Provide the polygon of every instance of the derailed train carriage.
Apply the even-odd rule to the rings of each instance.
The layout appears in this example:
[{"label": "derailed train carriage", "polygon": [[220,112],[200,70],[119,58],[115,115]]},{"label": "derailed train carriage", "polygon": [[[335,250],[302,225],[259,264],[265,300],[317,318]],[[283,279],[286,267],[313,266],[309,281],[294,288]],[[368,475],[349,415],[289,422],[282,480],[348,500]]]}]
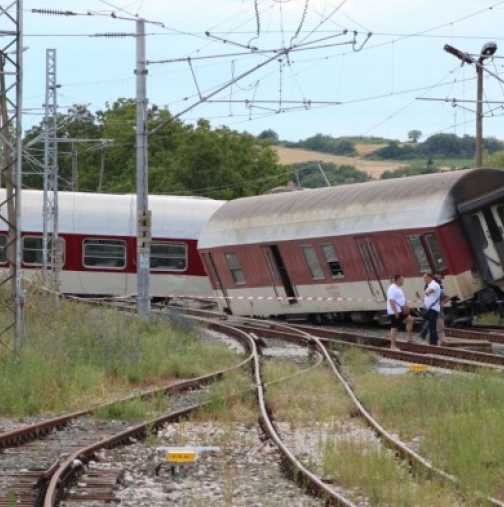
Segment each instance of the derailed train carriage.
[{"label": "derailed train carriage", "polygon": [[504,170],[480,169],[444,173],[245,198],[228,202],[216,211],[203,231],[199,243],[199,249],[221,308],[236,315],[277,316],[301,315],[335,318],[349,315],[357,321],[375,318],[384,310],[387,287],[393,274],[405,274],[405,291],[411,305],[419,304],[416,293],[423,290],[422,272],[429,271],[443,273],[446,290],[451,299],[450,316],[469,315],[476,309],[490,308],[498,302],[504,288]]},{"label": "derailed train carriage", "polygon": [[[123,296],[136,294],[136,195],[127,195],[67,192],[59,192],[60,263],[61,267],[60,290],[66,294]],[[204,296],[211,295],[211,287],[197,251],[197,242],[201,230],[213,213],[224,202],[203,198],[150,195],[149,204],[152,214],[152,242],[150,264],[150,277],[151,295],[155,298],[168,298],[175,294],[181,296],[197,294]],[[24,277],[30,278],[42,269],[43,192],[35,190],[24,190],[22,204],[22,265]],[[0,269],[8,267],[5,248],[8,239],[5,224],[0,224]],[[0,199],[5,199],[5,190],[0,188]]]}]

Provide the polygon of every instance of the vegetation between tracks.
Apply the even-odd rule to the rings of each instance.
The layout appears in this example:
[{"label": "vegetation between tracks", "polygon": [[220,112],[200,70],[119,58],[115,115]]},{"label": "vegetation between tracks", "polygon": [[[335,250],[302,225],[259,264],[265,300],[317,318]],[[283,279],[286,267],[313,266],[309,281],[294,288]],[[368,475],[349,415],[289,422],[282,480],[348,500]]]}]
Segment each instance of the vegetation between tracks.
[{"label": "vegetation between tracks", "polygon": [[422,455],[428,458],[438,467],[460,478],[462,491],[466,494],[469,502],[478,502],[470,497],[477,491],[504,499],[504,490],[502,482],[504,475],[504,434],[501,429],[504,418],[504,387],[502,378],[493,373],[483,372],[477,375],[459,374],[437,374],[417,375],[411,374],[395,376],[378,374],[372,366],[375,361],[373,356],[354,350],[343,352],[343,364],[347,367],[361,400],[388,430],[397,432],[404,441],[414,445]]},{"label": "vegetation between tracks", "polygon": [[357,504],[365,499],[366,505],[377,507],[414,507],[418,506],[441,507],[453,507],[467,504],[459,498],[453,488],[427,479],[420,474],[414,478],[407,464],[398,460],[392,451],[386,449],[355,415],[355,410],[350,400],[332,373],[324,367],[318,367],[300,375],[300,367],[290,361],[268,361],[264,368],[264,379],[270,384],[267,390],[268,401],[273,410],[277,422],[287,422],[291,440],[312,441],[313,451],[299,454],[308,467],[345,491],[345,496],[350,495]]},{"label": "vegetation between tracks", "polygon": [[[57,305],[54,299],[33,292],[27,296],[25,341],[19,359],[2,349],[0,353],[0,415],[24,416],[42,413],[75,409],[127,393],[133,389],[178,378],[190,378],[236,364],[237,356],[224,346],[202,341],[198,329],[182,320],[174,323],[159,321],[146,323],[137,318],[111,309],[95,307],[80,303],[61,301]],[[6,325],[10,317],[8,307],[0,300],[0,326]]]}]

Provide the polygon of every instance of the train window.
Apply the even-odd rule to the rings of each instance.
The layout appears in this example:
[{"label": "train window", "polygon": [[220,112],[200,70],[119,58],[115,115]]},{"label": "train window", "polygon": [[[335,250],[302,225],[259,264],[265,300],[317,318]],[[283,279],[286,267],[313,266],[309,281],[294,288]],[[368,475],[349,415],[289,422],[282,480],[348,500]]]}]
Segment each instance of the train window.
[{"label": "train window", "polygon": [[332,244],[326,244],[321,246],[322,251],[324,255],[326,261],[329,267],[331,274],[333,278],[340,278],[344,276],[344,272],[340,262],[336,254],[336,250]]},{"label": "train window", "polygon": [[225,256],[227,264],[235,284],[240,285],[245,284],[245,279],[243,271],[237,256],[235,253],[226,253]]},{"label": "train window", "polygon": [[161,242],[155,242],[151,243],[150,266],[152,270],[186,271],[187,267],[187,245],[183,243]]},{"label": "train window", "polygon": [[[22,260],[24,264],[32,266],[43,266],[43,236],[23,236],[23,247]],[[61,267],[64,263],[65,246],[65,242],[63,238],[58,238],[60,249],[60,255],[55,257],[61,259]],[[48,262],[51,262],[52,248],[52,240],[48,239]]]},{"label": "train window", "polygon": [[445,260],[438,241],[434,234],[426,234],[424,237],[425,241],[430,253],[434,266],[436,272],[444,271],[447,268]]},{"label": "train window", "polygon": [[7,247],[6,249],[7,241],[7,235],[3,234],[1,235],[0,236],[0,264],[6,264],[7,262]]},{"label": "train window", "polygon": [[27,236],[23,238],[23,263],[31,265],[42,265],[43,261],[43,238],[40,236]]},{"label": "train window", "polygon": [[420,272],[428,272],[431,270],[427,254],[424,247],[419,235],[415,235],[408,238],[411,247],[417,262],[418,268]]},{"label": "train window", "polygon": [[313,279],[325,279],[324,273],[321,266],[315,250],[312,246],[303,246],[302,248],[306,263],[309,269]]},{"label": "train window", "polygon": [[84,266],[90,268],[123,269],[126,265],[126,242],[122,240],[94,239],[85,239],[83,243],[84,257]]}]

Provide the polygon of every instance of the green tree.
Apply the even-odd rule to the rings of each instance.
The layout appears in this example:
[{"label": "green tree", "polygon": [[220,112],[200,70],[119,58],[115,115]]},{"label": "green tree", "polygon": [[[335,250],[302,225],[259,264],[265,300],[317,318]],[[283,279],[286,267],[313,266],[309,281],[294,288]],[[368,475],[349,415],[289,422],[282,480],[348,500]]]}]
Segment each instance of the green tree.
[{"label": "green tree", "polygon": [[417,129],[413,129],[408,132],[408,138],[411,142],[416,144],[422,135],[422,133],[421,131]]},{"label": "green tree", "polygon": [[305,148],[316,151],[338,155],[355,155],[356,151],[354,143],[349,140],[344,138],[342,139],[336,138],[318,133],[317,134],[297,143],[291,143],[288,145]]},{"label": "green tree", "polygon": [[272,129],[268,129],[263,131],[257,136],[258,139],[266,141],[269,141],[273,143],[277,143],[279,141],[279,137],[277,133],[273,130]]},{"label": "green tree", "polygon": [[[154,105],[148,110],[149,129],[161,126],[157,133],[149,137],[149,148],[150,190],[154,193],[176,193],[206,195],[217,198],[231,198],[257,194],[287,182],[286,171],[278,166],[276,153],[268,145],[249,134],[236,132],[227,128],[212,129],[206,120],[201,120],[194,126],[172,118],[169,112]],[[105,170],[103,190],[110,192],[134,192],[136,183],[135,170],[135,102],[130,99],[119,99],[94,115],[84,106],[74,106],[67,114],[58,116],[58,137],[108,138],[114,141],[105,149]],[[79,149],[80,190],[96,191],[98,184],[101,150],[89,150],[89,145],[76,145]],[[60,189],[70,189],[71,161],[64,149],[60,150],[59,163],[61,176]],[[43,143],[39,141],[31,146],[34,156],[41,163],[43,159]],[[29,142],[42,132],[43,126],[42,122],[27,133],[25,142]],[[41,188],[41,177],[30,176],[24,180],[32,187]],[[28,161],[25,169],[30,169],[32,164]]]}]

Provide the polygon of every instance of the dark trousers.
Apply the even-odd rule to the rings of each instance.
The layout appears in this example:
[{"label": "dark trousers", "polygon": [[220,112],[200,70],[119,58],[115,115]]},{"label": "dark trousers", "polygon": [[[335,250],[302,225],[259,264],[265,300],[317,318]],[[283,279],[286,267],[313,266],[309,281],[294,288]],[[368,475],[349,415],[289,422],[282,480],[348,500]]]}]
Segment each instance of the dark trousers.
[{"label": "dark trousers", "polygon": [[439,316],[439,312],[438,312],[430,308],[425,315],[425,323],[422,329],[421,334],[423,338],[425,338],[428,330],[429,334],[429,343],[432,345],[437,345],[439,340],[437,329],[437,320]]}]

